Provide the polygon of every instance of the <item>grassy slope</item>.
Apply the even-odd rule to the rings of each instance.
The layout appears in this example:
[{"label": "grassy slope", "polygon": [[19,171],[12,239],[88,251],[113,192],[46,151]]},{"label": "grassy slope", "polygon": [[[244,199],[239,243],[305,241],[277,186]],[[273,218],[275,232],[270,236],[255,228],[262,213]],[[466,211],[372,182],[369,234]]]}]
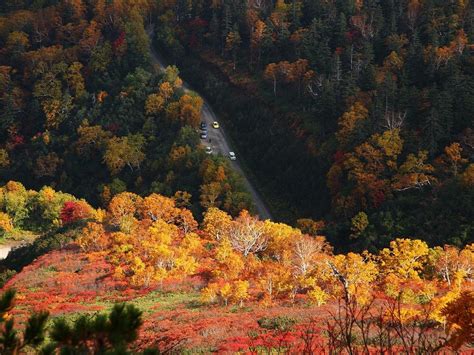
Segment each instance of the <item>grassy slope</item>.
[{"label": "grassy slope", "polygon": [[125,282],[113,279],[112,267],[101,254],[87,255],[77,250],[64,250],[52,252],[39,258],[10,280],[4,288],[13,287],[18,290],[16,306],[12,312],[18,322],[23,322],[30,311],[49,310],[53,319],[57,317],[76,318],[78,314],[102,312],[111,308],[114,303],[124,301],[134,303],[144,312],[144,323],[137,346],[141,348],[156,346],[166,347],[170,344],[178,344],[195,352],[207,352],[218,349],[224,344],[226,339],[247,335],[250,330],[258,328],[257,320],[263,317],[271,317],[282,315],[302,320],[322,314],[320,308],[309,308],[303,305],[295,307],[279,305],[268,308],[262,308],[257,305],[248,305],[242,308],[234,306],[225,307],[204,305],[200,302],[198,289],[203,285],[198,276],[177,284],[171,280],[165,283],[161,291],[158,287],[138,290],[129,288]]}]

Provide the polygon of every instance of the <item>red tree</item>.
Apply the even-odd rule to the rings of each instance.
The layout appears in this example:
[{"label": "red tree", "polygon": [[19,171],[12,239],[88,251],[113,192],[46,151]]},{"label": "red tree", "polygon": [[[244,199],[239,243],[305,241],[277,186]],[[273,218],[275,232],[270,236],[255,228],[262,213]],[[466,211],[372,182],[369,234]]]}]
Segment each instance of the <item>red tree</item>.
[{"label": "red tree", "polygon": [[66,201],[63,206],[60,213],[60,218],[63,225],[65,225],[81,220],[91,217],[92,213],[92,209],[86,202],[82,201]]}]

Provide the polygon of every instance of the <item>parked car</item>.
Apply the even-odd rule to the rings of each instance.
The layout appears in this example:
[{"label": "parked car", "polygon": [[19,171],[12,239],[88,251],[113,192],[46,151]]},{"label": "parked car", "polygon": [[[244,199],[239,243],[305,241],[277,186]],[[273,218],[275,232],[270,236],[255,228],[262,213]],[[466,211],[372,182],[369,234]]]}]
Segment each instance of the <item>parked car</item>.
[{"label": "parked car", "polygon": [[207,146],[206,149],[206,154],[210,154],[209,155],[213,153],[213,151],[211,147],[209,146]]},{"label": "parked car", "polygon": [[216,121],[215,120],[212,124],[212,125],[214,129],[218,129],[220,126],[218,122]]},{"label": "parked car", "polygon": [[201,122],[200,126],[201,130],[207,130],[207,126],[206,122]]},{"label": "parked car", "polygon": [[231,151],[230,153],[229,151],[229,156],[230,160],[236,160],[236,155],[235,153]]},{"label": "parked car", "polygon": [[208,135],[207,136],[207,131],[205,131],[201,133],[200,136],[201,139],[207,139]]}]

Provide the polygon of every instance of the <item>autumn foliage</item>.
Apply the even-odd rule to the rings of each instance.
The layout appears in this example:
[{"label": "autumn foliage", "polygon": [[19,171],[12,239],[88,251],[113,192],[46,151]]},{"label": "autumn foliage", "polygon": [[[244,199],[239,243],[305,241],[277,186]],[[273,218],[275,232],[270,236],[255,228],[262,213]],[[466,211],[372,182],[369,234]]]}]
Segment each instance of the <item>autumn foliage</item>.
[{"label": "autumn foliage", "polygon": [[[15,308],[0,305],[0,353],[18,354],[28,347],[28,313],[47,310],[53,318],[67,316],[72,322],[55,322],[67,335],[57,341],[63,352],[79,343],[84,353],[105,352],[113,342],[105,318],[90,316],[118,301],[137,303],[135,322],[129,341],[135,341],[133,353],[155,346],[161,353],[324,354],[398,354],[473,353],[474,282],[474,1],[202,0],[0,0],[0,179],[0,241],[17,245],[0,264],[0,283],[18,289]],[[206,154],[205,147],[220,143],[199,139],[199,126],[211,103],[255,183],[276,219],[260,220],[240,171],[221,154]],[[127,316],[118,311],[117,325],[124,324]],[[94,328],[100,334],[91,337],[85,326]],[[161,55],[172,65],[162,69]],[[203,97],[189,89],[192,85],[202,91]],[[13,332],[13,316],[20,331]],[[119,348],[123,339],[115,333]],[[37,326],[46,326],[46,316]]]},{"label": "autumn foliage", "polygon": [[[388,349],[410,353],[467,348],[472,332],[472,282],[474,266],[474,247],[469,245],[462,249],[452,246],[430,247],[424,241],[408,238],[397,238],[379,252],[336,253],[324,236],[316,234],[324,223],[302,219],[297,223],[304,230],[268,220],[263,221],[244,210],[235,218],[213,206],[206,212],[200,226],[188,209],[178,206],[175,199],[156,194],[143,197],[129,192],[120,193],[112,198],[106,211],[95,210],[83,201],[69,197],[57,206],[64,196],[48,187],[39,192],[25,190],[21,184],[9,182],[2,190],[5,221],[15,221],[22,210],[12,208],[10,203],[28,195],[43,201],[43,211],[56,212],[63,228],[76,235],[74,244],[40,258],[6,284],[18,288],[20,301],[36,312],[45,308],[53,314],[92,311],[103,308],[79,303],[96,299],[119,300],[133,300],[154,293],[181,292],[192,297],[204,319],[201,324],[191,320],[188,330],[203,342],[211,342],[223,351],[253,351],[257,349],[279,349],[285,352],[338,352],[370,352]],[[183,317],[194,317],[191,309],[172,312],[168,310],[146,318],[140,346],[183,346],[184,333],[176,334],[180,322],[162,319],[163,315],[174,317],[181,311]],[[160,341],[151,341],[157,335],[149,330],[156,321],[169,329]],[[232,334],[213,338],[213,328],[226,327],[236,328]],[[353,234],[364,228],[363,217],[354,221]],[[208,319],[217,312],[222,316],[217,325]],[[253,316],[243,317],[250,308]],[[25,216],[22,221],[31,221],[31,217]]]},{"label": "autumn foliage", "polygon": [[62,208],[60,214],[60,218],[63,225],[75,222],[86,219],[91,217],[92,213],[92,209],[86,202],[82,201],[67,201]]}]

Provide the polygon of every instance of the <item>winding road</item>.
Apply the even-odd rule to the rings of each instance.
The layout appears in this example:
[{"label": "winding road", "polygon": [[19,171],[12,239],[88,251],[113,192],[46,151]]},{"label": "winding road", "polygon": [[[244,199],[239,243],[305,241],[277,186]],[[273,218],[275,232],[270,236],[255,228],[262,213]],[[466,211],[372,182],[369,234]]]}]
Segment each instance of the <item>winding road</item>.
[{"label": "winding road", "polygon": [[[219,121],[211,106],[201,95],[204,101],[201,114],[202,121],[206,122],[208,129],[208,139],[212,143],[206,143],[206,145],[210,145],[213,150],[213,154],[220,154],[228,157],[229,151],[234,151],[231,146],[227,137],[221,121]],[[251,195],[257,211],[258,216],[263,220],[272,219],[271,214],[255,188],[251,183],[239,162],[239,156],[237,156],[237,160],[229,162],[232,168],[242,176],[246,189]],[[152,45],[154,32],[151,25],[147,31],[150,38],[150,51],[152,62],[158,71],[164,71],[166,66],[163,59]],[[183,86],[185,91],[191,91],[191,87],[184,81]],[[219,122],[220,128],[216,129],[212,128],[212,123],[215,121]]]}]

